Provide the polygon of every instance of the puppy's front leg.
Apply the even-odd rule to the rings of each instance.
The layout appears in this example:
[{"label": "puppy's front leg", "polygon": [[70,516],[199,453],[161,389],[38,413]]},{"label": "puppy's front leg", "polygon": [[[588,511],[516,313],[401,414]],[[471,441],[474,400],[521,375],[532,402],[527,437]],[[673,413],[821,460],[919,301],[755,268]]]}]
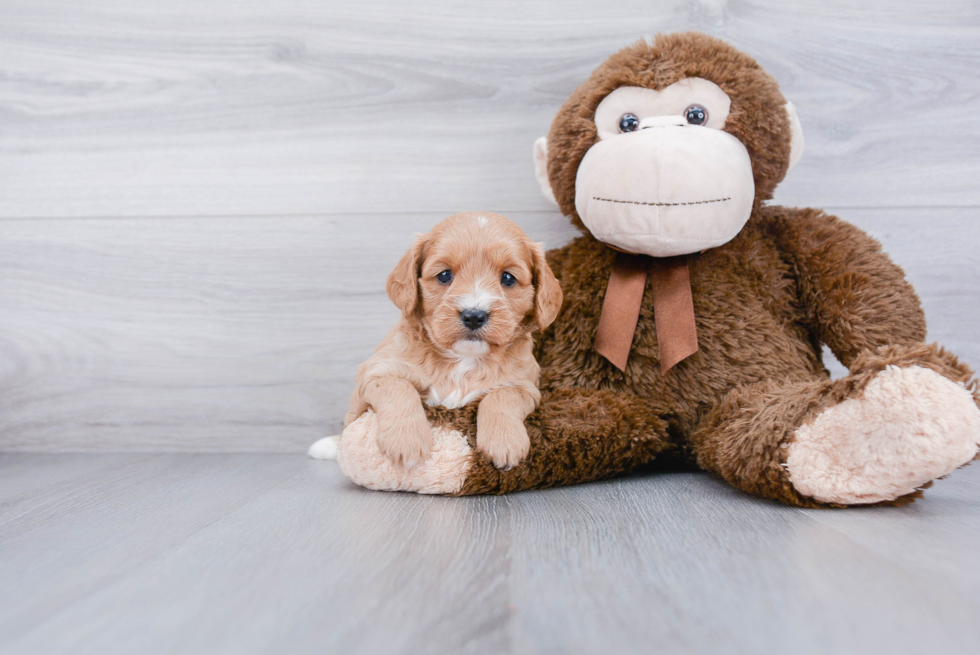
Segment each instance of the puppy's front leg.
[{"label": "puppy's front leg", "polygon": [[486,455],[497,468],[507,470],[519,464],[528,455],[530,443],[524,423],[525,418],[535,409],[538,398],[527,390],[516,387],[505,387],[492,390],[481,400],[478,410],[477,425],[477,448]]},{"label": "puppy's front leg", "polygon": [[364,401],[373,408],[378,417],[378,445],[381,452],[391,461],[406,467],[413,467],[429,456],[432,444],[431,430],[418,391],[410,382],[402,378],[392,377],[373,379],[364,386]]}]

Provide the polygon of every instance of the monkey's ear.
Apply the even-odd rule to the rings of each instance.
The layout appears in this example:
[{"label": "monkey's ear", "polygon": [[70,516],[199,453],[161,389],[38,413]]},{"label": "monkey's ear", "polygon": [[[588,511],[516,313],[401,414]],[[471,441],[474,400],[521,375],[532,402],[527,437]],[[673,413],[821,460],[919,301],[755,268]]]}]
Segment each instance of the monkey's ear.
[{"label": "monkey's ear", "polygon": [[544,329],[556,319],[563,302],[563,293],[559,282],[547,262],[544,253],[543,244],[531,242],[531,247],[533,255],[533,262],[535,286],[535,319],[539,329]]},{"label": "monkey's ear", "polygon": [[419,234],[413,245],[400,260],[387,278],[386,291],[389,298],[406,316],[414,313],[418,300],[418,282],[426,239],[424,235]]},{"label": "monkey's ear", "polygon": [[557,207],[558,204],[550,184],[547,167],[547,137],[539,137],[534,144],[533,156],[535,168],[535,173],[543,195]]},{"label": "monkey's ear", "polygon": [[803,153],[804,145],[804,140],[802,128],[795,106],[792,102],[787,102],[785,106],[787,112],[789,116],[791,131],[791,148],[789,166],[787,172],[792,169],[799,160]]}]

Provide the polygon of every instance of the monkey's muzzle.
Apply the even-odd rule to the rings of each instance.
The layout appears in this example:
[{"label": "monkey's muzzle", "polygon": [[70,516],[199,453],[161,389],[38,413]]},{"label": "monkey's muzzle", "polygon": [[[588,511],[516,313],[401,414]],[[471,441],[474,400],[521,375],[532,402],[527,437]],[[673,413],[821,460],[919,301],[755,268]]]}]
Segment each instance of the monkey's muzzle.
[{"label": "monkey's muzzle", "polygon": [[722,245],[736,236],[749,218],[754,200],[755,186],[748,152],[738,139],[722,130],[687,124],[683,116],[655,116],[641,120],[639,130],[600,140],[587,151],[577,171],[575,204],[578,215],[597,239],[628,252],[664,257],[687,254]]}]

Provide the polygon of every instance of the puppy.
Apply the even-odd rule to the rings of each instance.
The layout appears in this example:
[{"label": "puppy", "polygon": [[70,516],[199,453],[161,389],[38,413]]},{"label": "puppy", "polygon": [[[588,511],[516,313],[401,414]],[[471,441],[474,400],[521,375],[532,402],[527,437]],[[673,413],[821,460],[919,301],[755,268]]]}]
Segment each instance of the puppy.
[{"label": "puppy", "polygon": [[562,290],[546,261],[541,246],[531,241],[515,223],[496,214],[467,212],[448,217],[426,235],[420,235],[386,280],[387,295],[402,312],[401,320],[357,372],[357,383],[345,421],[345,426],[371,408],[378,416],[378,448],[391,461],[410,468],[428,457],[433,440],[422,402],[452,409],[477,401],[477,446],[498,468],[509,469],[526,458],[530,445],[523,421],[541,399],[537,386],[540,369],[533,355],[532,333],[552,323],[562,305]]}]

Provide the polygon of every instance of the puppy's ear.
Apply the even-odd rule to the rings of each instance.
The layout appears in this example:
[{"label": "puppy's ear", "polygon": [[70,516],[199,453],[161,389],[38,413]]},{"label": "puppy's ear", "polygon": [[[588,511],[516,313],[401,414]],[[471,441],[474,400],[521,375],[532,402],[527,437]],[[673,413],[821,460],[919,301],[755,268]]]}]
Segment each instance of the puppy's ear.
[{"label": "puppy's ear", "polygon": [[563,293],[561,287],[546,260],[542,244],[531,242],[535,284],[535,316],[538,327],[542,330],[555,321],[561,307],[563,299]]},{"label": "puppy's ear", "polygon": [[400,260],[388,277],[386,284],[386,292],[391,301],[406,315],[410,315],[415,311],[418,301],[418,282],[426,240],[424,235],[418,235],[413,245]]}]

